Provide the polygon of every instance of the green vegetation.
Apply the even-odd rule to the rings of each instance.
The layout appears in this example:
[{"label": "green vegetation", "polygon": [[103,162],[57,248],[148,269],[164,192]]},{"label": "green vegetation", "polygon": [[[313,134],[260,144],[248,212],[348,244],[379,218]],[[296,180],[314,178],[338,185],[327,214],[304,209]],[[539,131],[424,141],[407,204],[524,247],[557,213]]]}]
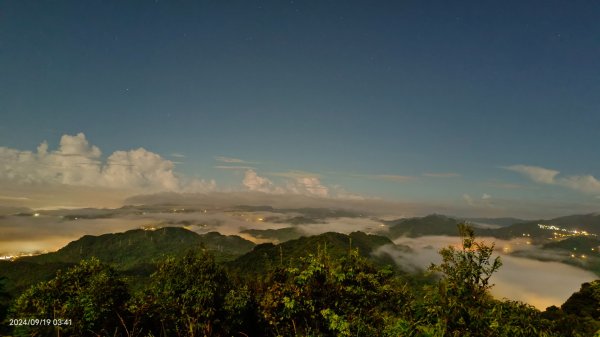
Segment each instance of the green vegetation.
[{"label": "green vegetation", "polygon": [[393,244],[391,240],[383,236],[369,235],[362,232],[354,232],[348,235],[332,232],[328,232],[323,234],[301,238],[284,242],[282,244],[276,245],[269,243],[258,245],[250,252],[236,259],[226,263],[226,266],[237,274],[242,275],[250,275],[255,278],[258,275],[263,275],[276,266],[282,266],[293,265],[309,253],[324,249],[334,258],[340,258],[346,255],[351,248],[357,248],[363,257],[375,260],[378,260],[370,254],[377,248],[386,244]]},{"label": "green vegetation", "polygon": [[1,323],[5,320],[10,302],[10,298],[8,293],[5,289],[5,283],[6,279],[0,276],[0,334],[5,334],[7,333],[6,329]]},{"label": "green vegetation", "polygon": [[[437,290],[431,293],[433,300],[428,305],[428,310],[435,312],[436,326],[451,335],[464,336],[482,332],[490,328],[491,324],[487,320],[481,309],[486,307],[491,302],[488,292],[490,286],[489,279],[501,266],[500,257],[491,260],[493,246],[487,246],[474,240],[474,231],[462,223],[459,228],[463,243],[461,248],[457,249],[451,246],[440,251],[443,261],[440,265],[431,265],[430,270],[441,273],[443,277],[438,284]],[[492,333],[485,333],[486,336]]]},{"label": "green vegetation", "polygon": [[553,306],[549,308],[544,312],[544,316],[555,322],[556,330],[563,336],[598,336],[600,329],[600,279],[589,283],[584,283],[579,291],[575,293],[559,308]]},{"label": "green vegetation", "polygon": [[433,282],[416,282],[414,278],[372,259],[371,254],[376,248],[392,243],[388,238],[358,232],[347,235],[331,233],[289,241],[279,245],[268,244],[255,246],[253,250],[229,262],[218,262],[213,255],[215,251],[199,245],[191,247],[186,253],[167,256],[158,263],[146,282],[134,289],[129,287],[123,274],[97,258],[86,259],[66,270],[58,272],[52,279],[35,284],[12,300],[9,318],[68,318],[72,324],[60,326],[20,326],[9,332],[15,336],[233,336],[514,336],[592,336],[600,331],[600,280],[585,285],[560,308],[553,307],[544,312],[520,302],[493,299],[489,293],[491,276],[501,267],[501,259],[492,257],[493,247],[476,241],[473,229],[465,225],[458,225],[463,244],[459,248],[449,247],[440,250],[442,262],[429,268],[435,278]]},{"label": "green vegetation", "polygon": [[[144,293],[134,301],[130,307],[141,333],[144,329],[169,336],[227,336],[239,329],[241,324],[250,323],[244,317],[250,302],[250,295],[246,287],[236,288],[229,279],[223,268],[218,265],[206,250],[191,251],[179,259],[169,258],[159,264],[157,271],[151,276],[151,282]],[[146,323],[140,325],[140,321]]]},{"label": "green vegetation", "polygon": [[570,237],[560,241],[556,241],[548,243],[543,246],[544,249],[548,249],[563,250],[571,252],[574,251],[580,253],[591,253],[598,252],[600,245],[600,239],[595,237],[583,236],[578,236],[574,237]]},{"label": "green vegetation", "polygon": [[85,259],[95,258],[115,268],[118,273],[125,278],[126,282],[136,289],[148,282],[149,275],[155,271],[157,262],[164,260],[167,256],[181,256],[191,249],[207,248],[218,262],[229,261],[251,250],[256,245],[237,236],[227,236],[214,232],[200,235],[180,227],[165,227],[153,231],[137,229],[122,233],[108,234],[97,236],[85,236],[69,244],[56,252],[29,257],[24,257],[12,262],[8,261],[0,261],[0,277],[6,277],[6,290],[12,294],[21,292],[36,283],[49,280],[55,276],[57,271],[61,269],[65,270]]},{"label": "green vegetation", "polygon": [[456,235],[456,227],[460,222],[459,220],[442,215],[435,214],[424,217],[418,218],[409,218],[396,220],[386,222],[389,226],[389,232],[385,234],[390,238],[394,239],[401,236],[416,237],[428,235],[445,235],[452,236]]},{"label": "green vegetation", "polygon": [[516,218],[508,217],[505,217],[501,218],[469,218],[465,219],[466,221],[478,224],[477,223],[489,225],[495,225],[501,227],[511,226],[512,225],[524,222],[526,222],[526,220]]},{"label": "green vegetation", "polygon": [[243,230],[242,233],[249,234],[258,239],[264,239],[271,240],[277,242],[283,242],[299,238],[305,234],[295,227],[285,227],[287,228],[275,229],[268,229],[264,230],[256,229],[251,229]]},{"label": "green vegetation", "polygon": [[19,259],[21,260],[40,264],[52,262],[76,263],[82,259],[95,257],[122,270],[128,269],[141,263],[153,263],[164,258],[168,255],[180,255],[190,249],[202,246],[214,251],[215,256],[220,260],[232,259],[251,250],[254,244],[237,236],[225,236],[215,232],[200,235],[180,227],[166,227],[153,230],[136,229],[121,233],[93,236],[87,235],[78,240],[72,242],[57,252]]},{"label": "green vegetation", "polygon": [[58,334],[66,336],[88,336],[93,332],[99,335],[111,335],[119,323],[119,318],[125,314],[125,305],[130,296],[126,285],[117,275],[114,269],[102,263],[96,258],[83,261],[78,265],[64,272],[58,272],[55,278],[49,281],[40,283],[30,288],[14,301],[11,316],[23,319],[37,319],[41,318],[67,320],[66,324],[58,326],[36,324],[20,326],[15,331],[16,335],[51,336]]},{"label": "green vegetation", "polygon": [[387,321],[402,313],[411,301],[410,294],[406,285],[394,277],[393,272],[389,269],[378,269],[359,255],[358,250],[354,249],[338,260],[333,258],[325,251],[321,250],[315,255],[310,254],[299,260],[297,266],[275,269],[270,275],[259,299],[259,315],[265,322],[267,335],[276,336],[376,336],[385,330]]}]

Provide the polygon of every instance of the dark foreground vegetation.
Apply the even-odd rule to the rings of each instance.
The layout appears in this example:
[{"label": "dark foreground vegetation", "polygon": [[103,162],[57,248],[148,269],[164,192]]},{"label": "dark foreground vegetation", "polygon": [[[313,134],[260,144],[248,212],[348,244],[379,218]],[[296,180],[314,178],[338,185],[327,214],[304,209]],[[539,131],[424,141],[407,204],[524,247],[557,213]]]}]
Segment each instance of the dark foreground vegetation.
[{"label": "dark foreground vegetation", "polygon": [[[430,267],[431,277],[415,278],[388,267],[374,264],[360,254],[360,248],[349,248],[340,259],[324,245],[313,251],[306,251],[303,257],[267,266],[264,273],[245,273],[242,268],[232,268],[216,261],[207,249],[194,249],[183,255],[167,258],[158,264],[147,282],[135,289],[111,266],[95,258],[83,260],[78,264],[57,273],[53,279],[35,284],[10,301],[10,307],[0,307],[0,318],[6,317],[0,334],[12,336],[310,336],[595,336],[600,328],[600,281],[585,284],[561,308],[552,307],[543,312],[523,303],[492,298],[489,293],[491,275],[501,267],[500,258],[492,258],[492,248],[476,241],[472,229],[461,224],[462,248],[449,247],[441,250],[442,263]],[[61,326],[36,324],[10,326],[11,319],[68,319]],[[266,251],[277,253],[275,248],[262,247]],[[0,296],[5,298],[7,294],[0,290]]]}]

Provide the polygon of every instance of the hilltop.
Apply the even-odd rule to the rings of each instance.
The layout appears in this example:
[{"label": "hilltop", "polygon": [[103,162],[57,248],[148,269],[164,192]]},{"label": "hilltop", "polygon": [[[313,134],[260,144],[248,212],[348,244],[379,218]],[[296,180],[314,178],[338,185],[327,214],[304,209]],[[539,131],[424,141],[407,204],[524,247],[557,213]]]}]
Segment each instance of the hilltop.
[{"label": "hilltop", "polygon": [[[278,244],[268,243],[258,245],[251,251],[243,255],[232,261],[226,263],[227,267],[235,270],[241,274],[259,274],[265,272],[269,266],[278,265],[285,265],[292,264],[300,258],[306,256],[309,252],[326,251],[334,258],[338,258],[348,254],[348,250],[357,248],[360,255],[372,260],[378,260],[370,254],[379,247],[394,243],[388,238],[383,236],[366,234],[362,232],[354,232],[347,235],[334,232],[329,232],[318,235],[303,237]],[[385,262],[379,258],[378,262]]]},{"label": "hilltop", "polygon": [[37,263],[59,262],[64,263],[76,263],[82,259],[87,259],[94,256],[106,263],[114,265],[121,269],[127,269],[141,263],[151,263],[168,255],[178,255],[190,249],[202,247],[212,251],[218,260],[227,260],[232,259],[251,250],[255,244],[238,236],[227,236],[214,232],[200,235],[196,233],[180,227],[165,227],[154,230],[135,229],[121,233],[114,233],[97,236],[86,235],[55,252],[21,259],[25,261]]},{"label": "hilltop", "polygon": [[218,261],[225,261],[232,260],[241,255],[252,250],[255,244],[238,236],[227,236],[212,232],[201,235],[180,227],[166,227],[154,230],[135,229],[121,233],[114,233],[97,236],[86,235],[72,242],[55,252],[34,256],[21,258],[14,261],[0,261],[0,277],[7,277],[7,290],[22,289],[40,281],[46,280],[54,276],[59,269],[66,269],[82,260],[96,257],[103,262],[111,265],[134,281],[146,277],[152,273],[156,263],[168,256],[179,256],[192,249],[199,249],[204,248],[210,251]]}]

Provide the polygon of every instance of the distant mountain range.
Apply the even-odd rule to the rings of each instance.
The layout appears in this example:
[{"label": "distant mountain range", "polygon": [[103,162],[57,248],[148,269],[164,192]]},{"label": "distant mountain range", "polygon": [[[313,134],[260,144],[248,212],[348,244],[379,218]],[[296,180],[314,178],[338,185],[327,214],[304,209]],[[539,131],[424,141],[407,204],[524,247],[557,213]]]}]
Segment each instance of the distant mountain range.
[{"label": "distant mountain range", "polygon": [[252,229],[242,230],[241,233],[252,235],[254,238],[278,242],[283,242],[291,240],[297,239],[305,235],[301,230],[296,227],[292,226],[278,229]]},{"label": "distant mountain range", "polygon": [[[592,235],[600,235],[600,214],[593,213],[582,215],[574,215],[556,218],[548,220],[524,220],[512,218],[499,218],[495,219],[481,218],[472,218],[462,219],[435,214],[422,217],[398,219],[384,222],[389,226],[389,230],[385,235],[393,239],[401,236],[416,237],[430,235],[443,235],[454,236],[458,235],[457,224],[464,222],[474,222],[479,221],[483,223],[500,225],[503,227],[495,228],[479,228],[475,225],[475,232],[481,236],[490,236],[505,239],[520,237],[527,235],[537,243],[541,243],[553,236],[553,230],[547,226],[552,226],[560,228],[559,232],[565,233],[580,232],[585,231]],[[515,223],[508,225],[511,221],[516,221]],[[538,226],[543,224],[546,228]]]},{"label": "distant mountain range", "polygon": [[[434,214],[423,217],[406,218],[389,221],[382,221],[385,225],[377,235],[355,232],[348,235],[331,232],[308,237],[294,225],[280,229],[247,229],[242,232],[261,239],[272,240],[280,244],[267,243],[259,245],[238,236],[227,236],[214,232],[198,234],[181,227],[173,227],[138,229],[120,233],[95,236],[86,235],[55,252],[41,255],[21,258],[15,261],[0,261],[0,277],[7,277],[7,291],[21,290],[36,282],[51,278],[58,269],[65,269],[81,260],[94,256],[111,265],[132,280],[146,278],[154,269],[156,263],[169,255],[178,256],[191,249],[208,249],[214,254],[217,260],[229,268],[248,273],[260,273],[270,265],[284,264],[323,248],[335,256],[340,256],[357,247],[362,255],[379,263],[392,263],[384,257],[374,257],[371,253],[379,247],[393,244],[392,240],[402,236],[413,237],[436,235],[458,236],[457,226],[463,219]],[[489,219],[473,218],[468,220],[503,226],[499,228],[475,228],[477,236],[489,236],[502,239],[523,238],[538,246],[540,254],[527,253],[529,258],[550,259],[580,266],[600,274],[600,214],[586,214],[569,216],[546,220],[525,221],[512,218]],[[362,216],[341,211],[317,209],[304,209],[291,217],[300,224],[310,221],[318,221],[329,216],[339,217]],[[70,216],[77,214],[81,216],[104,217],[114,210],[89,210],[63,210],[61,216]],[[119,212],[140,212],[141,207],[123,209]],[[265,211],[265,208],[240,207],[248,212],[255,210]],[[542,252],[555,252],[550,255]]]},{"label": "distant mountain range", "polygon": [[477,225],[489,226],[489,225],[501,227],[504,227],[519,223],[527,222],[528,220],[521,219],[509,217],[503,217],[501,218],[465,218],[466,221]]}]

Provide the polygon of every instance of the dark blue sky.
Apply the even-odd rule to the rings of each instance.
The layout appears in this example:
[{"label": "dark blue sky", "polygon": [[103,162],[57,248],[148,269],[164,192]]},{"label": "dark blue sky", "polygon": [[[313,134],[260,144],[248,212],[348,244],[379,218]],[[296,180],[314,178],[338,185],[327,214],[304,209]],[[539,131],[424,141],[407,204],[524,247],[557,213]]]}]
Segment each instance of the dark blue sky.
[{"label": "dark blue sky", "polygon": [[[216,157],[222,156],[246,159],[258,174],[276,182],[279,173],[297,170],[314,173],[324,185],[340,185],[353,193],[394,199],[447,200],[480,199],[485,194],[495,198],[564,200],[598,205],[600,190],[591,189],[600,173],[598,130],[600,126],[600,3],[596,1],[380,1],[178,1],[5,1],[0,4],[0,147],[33,151],[44,139],[55,150],[62,135],[83,132],[89,141],[101,149],[105,158],[115,151],[141,147],[178,162],[176,171],[183,175],[217,180],[217,184],[231,189],[241,185],[241,171],[217,169]],[[533,168],[561,171],[553,179],[542,182]],[[170,157],[173,153],[183,154],[186,158]],[[413,177],[393,179],[389,175]]]}]

